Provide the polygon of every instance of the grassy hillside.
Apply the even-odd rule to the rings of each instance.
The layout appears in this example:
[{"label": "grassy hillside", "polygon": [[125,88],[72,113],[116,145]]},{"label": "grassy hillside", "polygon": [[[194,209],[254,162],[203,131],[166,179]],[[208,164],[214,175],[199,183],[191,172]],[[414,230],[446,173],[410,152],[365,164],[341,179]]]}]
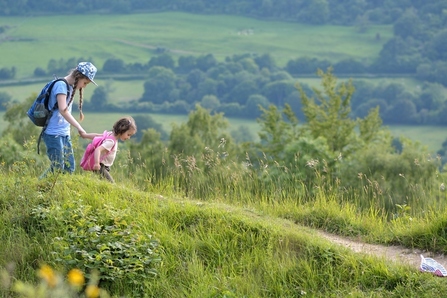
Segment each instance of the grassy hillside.
[{"label": "grassy hillside", "polygon": [[[14,169],[1,168],[2,192],[0,207],[1,228],[0,267],[10,264],[16,265],[12,276],[29,284],[35,283],[35,271],[43,264],[48,264],[63,274],[80,262],[68,257],[74,248],[81,250],[88,246],[92,259],[83,260],[90,268],[101,269],[102,276],[115,276],[114,280],[103,280],[100,285],[116,297],[160,297],[345,297],[414,297],[439,296],[447,290],[444,280],[425,273],[419,273],[417,269],[371,256],[356,254],[318,237],[314,231],[297,223],[301,222],[331,230],[337,227],[342,234],[348,232],[348,226],[357,227],[379,239],[385,240],[389,232],[395,233],[401,224],[391,225],[382,223],[379,217],[356,214],[353,208],[340,206],[328,197],[322,197],[313,203],[298,204],[292,200],[277,204],[268,201],[254,202],[244,195],[217,199],[191,199],[172,192],[172,185],[153,185],[149,192],[138,191],[130,180],[124,180],[115,186],[88,175],[58,176],[36,181],[34,170],[18,163]],[[141,239],[151,239],[159,244],[151,252],[162,260],[151,265],[151,274],[141,272],[133,280],[125,277],[116,278],[126,260],[132,259],[139,247],[145,244]],[[141,240],[133,243],[133,254],[115,262],[122,252],[129,252],[125,237],[117,238],[106,230],[118,233],[131,230],[133,236]],[[117,245],[122,248],[114,254],[105,254]],[[422,222],[416,219],[412,225],[420,230]],[[8,290],[1,290],[2,297],[10,297]],[[7,288],[10,284],[6,280],[0,285]],[[341,225],[341,217],[347,225]],[[81,266],[84,273],[89,270]],[[132,269],[127,275],[136,273]]]},{"label": "grassy hillside", "polygon": [[[279,65],[284,66],[289,60],[302,56],[325,58],[334,61],[344,58],[352,57],[367,61],[376,57],[383,45],[392,35],[392,26],[373,26],[365,33],[358,33],[355,28],[339,26],[308,26],[294,23],[262,21],[248,18],[218,15],[199,15],[172,12],[126,15],[84,15],[25,17],[3,17],[0,21],[0,25],[7,25],[13,28],[1,35],[2,67],[17,67],[17,79],[30,76],[37,66],[45,69],[50,59],[67,59],[73,57],[82,57],[92,59],[100,68],[107,58],[121,58],[127,63],[139,62],[143,63],[148,62],[156,47],[165,47],[177,55],[195,55],[212,53],[216,58],[221,59],[234,54],[253,53],[270,53]],[[381,37],[380,41],[375,39],[377,32]]]}]

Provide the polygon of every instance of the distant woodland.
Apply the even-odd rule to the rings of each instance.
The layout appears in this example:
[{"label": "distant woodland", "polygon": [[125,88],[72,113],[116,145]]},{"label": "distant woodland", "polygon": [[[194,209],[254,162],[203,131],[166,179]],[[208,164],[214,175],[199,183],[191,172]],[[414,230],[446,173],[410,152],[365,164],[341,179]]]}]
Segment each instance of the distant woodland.
[{"label": "distant woodland", "polygon": [[[380,106],[380,115],[385,124],[427,124],[446,125],[447,100],[444,95],[447,81],[447,0],[432,1],[420,0],[300,0],[227,0],[223,1],[195,0],[168,0],[164,1],[146,0],[81,0],[76,3],[52,0],[5,0],[0,2],[0,16],[22,16],[53,14],[77,14],[81,13],[122,14],[162,11],[182,11],[192,13],[237,15],[262,19],[304,23],[314,25],[332,25],[354,26],[359,30],[366,30],[372,23],[393,25],[394,35],[383,47],[377,59],[371,63],[349,59],[335,62],[313,57],[301,57],[289,61],[285,67],[279,68],[268,53],[257,56],[250,54],[229,57],[223,62],[218,62],[211,53],[200,57],[186,56],[175,59],[169,53],[169,49],[159,49],[159,54],[147,62],[129,64],[119,59],[107,59],[100,73],[144,74],[144,93],[137,103],[132,102],[127,106],[116,107],[107,102],[107,91],[103,88],[97,88],[89,104],[110,111],[122,109],[168,113],[188,113],[199,103],[210,110],[223,113],[227,116],[255,118],[261,115],[258,106],[266,107],[272,103],[280,107],[288,103],[299,116],[301,107],[295,78],[304,75],[315,75],[316,70],[332,68],[336,76],[398,76],[411,77],[421,81],[418,92],[410,92],[401,84],[392,83],[378,87],[364,82],[353,82],[356,89],[352,99],[352,117],[364,117],[371,108]],[[49,61],[47,69],[37,68],[33,74],[38,78],[53,73],[64,73],[78,57],[60,61]],[[0,79],[14,79],[15,68],[4,68],[0,66]],[[303,84],[303,89],[308,95],[312,95],[312,89]],[[6,94],[0,94],[0,103],[9,101]],[[0,27],[0,33],[9,29]]]}]

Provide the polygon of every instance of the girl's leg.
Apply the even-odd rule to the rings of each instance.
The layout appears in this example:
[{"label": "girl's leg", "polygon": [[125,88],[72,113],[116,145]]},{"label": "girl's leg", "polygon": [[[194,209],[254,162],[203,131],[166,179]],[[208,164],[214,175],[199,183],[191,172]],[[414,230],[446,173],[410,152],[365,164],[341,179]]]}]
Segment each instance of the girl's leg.
[{"label": "girl's leg", "polygon": [[64,172],[71,174],[74,172],[75,168],[75,162],[73,150],[70,136],[64,136],[66,137],[62,137],[63,141],[64,159],[64,163],[63,168]]},{"label": "girl's leg", "polygon": [[51,163],[50,168],[39,178],[44,178],[48,172],[50,172],[54,173],[55,170],[62,170],[64,166],[63,165],[63,144],[61,138],[61,137],[56,136],[43,133],[42,137],[46,146],[46,149],[47,155]]},{"label": "girl's leg", "polygon": [[110,168],[101,164],[101,168],[99,172],[100,172],[101,176],[103,177],[112,183],[115,183],[113,177],[110,175],[109,170],[110,172]]}]

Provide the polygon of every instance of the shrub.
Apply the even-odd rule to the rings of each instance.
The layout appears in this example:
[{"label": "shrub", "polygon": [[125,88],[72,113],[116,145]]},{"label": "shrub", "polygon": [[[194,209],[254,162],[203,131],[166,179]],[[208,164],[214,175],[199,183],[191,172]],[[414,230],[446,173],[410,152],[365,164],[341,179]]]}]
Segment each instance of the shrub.
[{"label": "shrub", "polygon": [[68,203],[63,206],[53,206],[47,207],[39,206],[33,210],[32,214],[42,224],[43,228],[56,235],[54,243],[54,250],[55,260],[68,268],[76,267],[85,270],[87,278],[92,270],[99,270],[102,280],[112,282],[120,280],[126,282],[137,284],[157,275],[156,264],[161,261],[157,253],[158,241],[143,233],[138,225],[128,223],[131,219],[125,210],[118,210],[106,205],[102,208],[93,210],[92,206],[86,205],[81,201]]}]

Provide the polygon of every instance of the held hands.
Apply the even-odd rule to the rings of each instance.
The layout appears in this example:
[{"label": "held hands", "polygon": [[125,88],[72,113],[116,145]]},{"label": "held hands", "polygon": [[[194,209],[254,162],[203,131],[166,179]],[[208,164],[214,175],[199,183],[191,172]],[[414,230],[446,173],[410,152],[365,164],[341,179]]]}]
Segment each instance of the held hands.
[{"label": "held hands", "polygon": [[95,137],[102,136],[102,134],[94,133],[88,133],[84,131],[86,130],[80,129],[78,131],[80,136],[85,139],[92,139],[92,141]]},{"label": "held hands", "polygon": [[101,167],[99,163],[95,163],[93,167],[93,170],[100,170]]},{"label": "held hands", "polygon": [[79,135],[83,138],[87,138],[87,134],[85,130],[81,128],[82,129],[78,129],[78,131]]}]

